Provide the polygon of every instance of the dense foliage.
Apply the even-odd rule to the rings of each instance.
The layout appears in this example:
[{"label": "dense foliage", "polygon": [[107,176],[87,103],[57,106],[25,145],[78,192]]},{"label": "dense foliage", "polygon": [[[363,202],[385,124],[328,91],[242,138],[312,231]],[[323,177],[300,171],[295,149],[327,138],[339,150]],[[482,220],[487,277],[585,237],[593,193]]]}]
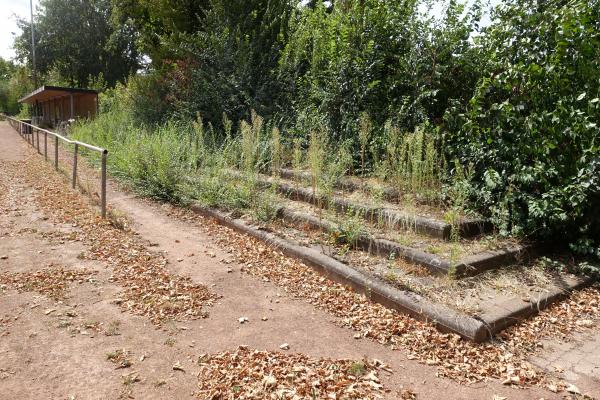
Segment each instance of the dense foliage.
[{"label": "dense foliage", "polygon": [[468,11],[458,1],[451,1],[443,9],[443,18],[435,18],[421,10],[423,2],[418,0],[386,2],[380,0],[348,1],[333,4],[317,2],[311,6],[293,7],[289,0],[260,0],[244,1],[207,0],[205,5],[192,13],[198,21],[195,30],[191,30],[189,20],[160,9],[162,3],[156,4],[157,9],[149,10],[146,2],[119,9],[118,19],[124,23],[142,27],[142,40],[145,51],[153,57],[150,72],[143,82],[134,83],[140,92],[132,92],[132,99],[141,101],[134,111],[142,110],[142,120],[146,122],[164,121],[174,115],[178,118],[194,118],[198,111],[215,127],[221,126],[223,111],[235,122],[248,115],[252,108],[269,119],[275,118],[291,126],[298,122],[300,131],[306,131],[306,121],[317,120],[326,126],[332,136],[355,140],[360,113],[367,112],[375,122],[374,127],[381,132],[385,120],[392,119],[405,128],[412,129],[418,124],[430,120],[440,121],[449,104],[455,101],[464,103],[471,95],[478,76],[479,62],[476,49],[469,45],[469,37],[479,21],[481,8],[478,2]]},{"label": "dense foliage", "polygon": [[[144,47],[154,60],[146,77],[135,77],[130,98],[133,104],[133,112],[144,122],[161,122],[174,117],[180,119],[193,119],[200,111],[205,120],[217,127],[221,125],[223,112],[236,122],[248,114],[251,108],[271,117],[282,108],[281,96],[283,87],[275,75],[280,53],[286,42],[289,16],[293,10],[288,0],[207,0],[204,7],[194,11],[196,18],[195,29],[190,29],[190,21],[176,14],[156,10],[145,12],[144,1],[128,16],[122,9],[118,16],[136,26],[144,26],[142,38]],[[151,23],[157,17],[162,23]],[[157,41],[149,40],[159,37]]]},{"label": "dense foliage", "polygon": [[597,244],[600,232],[600,2],[583,0],[559,1],[531,1],[511,0],[497,10],[494,23],[481,39],[486,63],[478,86],[463,115],[449,114],[450,126],[447,133],[447,151],[450,156],[475,165],[476,206],[484,210],[490,210],[499,225],[512,233],[581,238],[574,246],[579,250],[600,254]]},{"label": "dense foliage", "polygon": [[19,113],[21,107],[18,101],[22,96],[31,91],[32,87],[30,76],[30,71],[28,68],[0,58],[0,112],[4,112],[8,114],[15,114]]},{"label": "dense foliage", "polygon": [[[186,132],[198,132],[189,126],[199,114],[213,142],[225,142],[225,136],[243,136],[253,109],[265,118],[265,138],[274,124],[281,129],[282,158],[279,163],[322,169],[318,154],[345,154],[341,170],[372,174],[405,189],[420,191],[421,198],[440,198],[451,209],[470,208],[491,218],[504,234],[568,239],[576,251],[600,254],[600,161],[599,157],[600,75],[600,2],[596,0],[505,0],[496,7],[488,27],[479,28],[483,7],[477,0],[467,8],[458,0],[340,0],[336,1],[242,0],[165,1],[161,0],[90,0],[77,3],[81,11],[62,10],[65,0],[44,0],[40,14],[41,66],[46,73],[84,85],[101,72],[111,86],[136,69],[145,54],[144,72],[131,75],[126,84],[107,92],[102,104],[120,119],[126,114],[128,127],[138,127],[154,158],[162,146],[173,150],[173,157],[188,166],[182,149],[158,135],[155,143],[151,133],[177,130],[183,122]],[[93,11],[94,33],[80,26],[61,43],[45,25],[44,18],[60,27],[68,17],[86,18]],[[178,197],[169,185],[180,186],[185,179],[162,173],[155,195],[165,198]],[[27,59],[27,24],[16,44],[21,59]],[[324,152],[311,153],[315,142],[323,143]],[[109,144],[130,140],[116,133]],[[155,166],[171,165],[163,157]],[[110,117],[102,121],[110,131]]]},{"label": "dense foliage", "polygon": [[[113,85],[119,81],[123,81],[139,68],[140,58],[135,42],[136,34],[128,25],[110,24],[112,7],[110,0],[86,0],[82,1],[56,0],[42,0],[37,8],[35,19],[36,51],[36,69],[42,77],[72,86],[85,86],[98,79],[99,74],[108,85]],[[31,45],[31,26],[29,21],[20,19],[18,24],[23,33],[16,37],[14,45],[18,60],[32,66]]]},{"label": "dense foliage", "polygon": [[418,12],[422,2],[413,0],[391,1],[368,0],[343,2],[331,8],[322,5],[301,10],[292,21],[292,35],[281,57],[280,76],[289,83],[291,102],[297,115],[310,110],[322,116],[334,136],[352,138],[357,137],[359,114],[366,111],[380,129],[389,118],[411,131],[418,123],[441,119],[452,98],[463,102],[470,97],[477,78],[477,61],[468,42],[471,33],[480,17],[480,6],[478,2],[467,14],[459,3],[450,1],[441,19],[435,19],[428,14]]}]

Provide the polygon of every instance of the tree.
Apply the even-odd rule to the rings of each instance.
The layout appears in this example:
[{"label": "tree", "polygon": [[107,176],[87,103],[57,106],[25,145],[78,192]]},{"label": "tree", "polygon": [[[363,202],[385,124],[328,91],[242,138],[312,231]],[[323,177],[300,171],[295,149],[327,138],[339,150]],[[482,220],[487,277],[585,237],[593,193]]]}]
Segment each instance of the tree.
[{"label": "tree", "polygon": [[177,51],[177,46],[173,47],[171,43],[177,43],[182,35],[192,34],[202,29],[202,22],[207,11],[210,7],[210,0],[113,0],[113,7],[112,22],[115,27],[126,27],[136,34],[137,45],[141,52],[149,56],[152,61],[159,64],[166,58],[172,58],[173,53]]},{"label": "tree", "polygon": [[448,115],[449,129],[446,140],[448,156],[474,165],[477,198],[476,202],[482,211],[491,214],[498,226],[510,233],[579,240],[572,245],[578,251],[600,253],[600,87],[600,0],[508,0],[496,10],[493,23],[479,40],[482,51],[482,75],[475,93],[467,106]]},{"label": "tree", "polygon": [[325,5],[321,2],[313,2],[312,7],[302,7],[293,17],[290,37],[280,60],[280,77],[290,89],[289,96],[298,115],[310,110],[325,123],[332,133],[338,137],[356,139],[361,112],[367,112],[379,130],[389,118],[408,130],[425,121],[439,121],[453,100],[464,101],[470,97],[478,77],[475,54],[468,40],[480,18],[482,8],[477,1],[467,13],[460,3],[453,0],[449,1],[442,19],[437,19],[419,11],[423,1],[415,0],[392,1],[370,0],[344,0]]},{"label": "tree", "polygon": [[30,70],[25,66],[15,65],[12,61],[8,61],[0,58],[0,111],[13,115],[18,113],[20,108],[18,101],[23,96],[31,91],[33,87],[30,74]]},{"label": "tree", "polygon": [[[133,112],[147,122],[156,122],[166,118],[194,119],[199,112],[205,121],[216,127],[221,126],[224,111],[235,122],[249,115],[250,110],[254,109],[266,117],[272,116],[279,110],[282,88],[276,74],[279,57],[287,39],[288,20],[293,8],[288,0],[207,0],[202,7],[195,8],[195,24],[174,11],[148,9],[150,1],[131,1],[129,8],[122,9],[119,15],[120,20],[143,27],[142,40],[152,59],[152,63],[146,75],[135,78],[130,97],[135,104],[133,108],[147,107],[149,112]],[[165,5],[158,1],[152,3],[161,7]]]},{"label": "tree", "polygon": [[[90,80],[102,74],[105,81],[112,87],[117,81],[123,81],[140,67],[140,58],[135,42],[135,33],[126,25],[116,27],[110,23],[112,10],[111,0],[82,0],[78,1],[60,0],[41,0],[35,16],[36,50],[36,68],[42,76],[54,70],[63,79],[71,85],[86,86]],[[29,22],[21,19],[17,22],[23,33],[15,39],[14,47],[19,61],[32,65],[31,54],[31,26]]]}]

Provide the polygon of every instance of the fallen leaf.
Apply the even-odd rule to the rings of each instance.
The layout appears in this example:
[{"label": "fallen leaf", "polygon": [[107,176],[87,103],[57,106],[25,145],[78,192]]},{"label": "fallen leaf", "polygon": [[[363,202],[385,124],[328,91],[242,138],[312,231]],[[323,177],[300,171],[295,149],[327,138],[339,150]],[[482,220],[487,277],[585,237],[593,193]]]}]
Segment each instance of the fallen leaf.
[{"label": "fallen leaf", "polygon": [[594,326],[594,321],[587,319],[583,319],[585,320],[580,320],[576,321],[576,325],[584,327],[589,328]]},{"label": "fallen leaf", "polygon": [[564,389],[568,392],[574,394],[581,394],[579,388],[572,384],[567,384],[566,388]]},{"label": "fallen leaf", "polygon": [[185,373],[185,371],[183,367],[181,365],[179,361],[177,361],[172,367],[173,371],[174,370],[180,371]]}]

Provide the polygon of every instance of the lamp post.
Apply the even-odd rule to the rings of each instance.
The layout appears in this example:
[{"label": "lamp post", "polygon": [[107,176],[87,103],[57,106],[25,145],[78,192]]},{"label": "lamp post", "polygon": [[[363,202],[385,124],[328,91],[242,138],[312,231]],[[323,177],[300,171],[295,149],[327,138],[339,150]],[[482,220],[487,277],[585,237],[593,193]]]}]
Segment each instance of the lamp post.
[{"label": "lamp post", "polygon": [[34,88],[37,88],[37,82],[36,65],[35,44],[34,24],[33,13],[33,8],[32,1],[34,0],[30,0],[30,7],[31,29],[31,34],[32,56],[32,70],[33,76]]}]

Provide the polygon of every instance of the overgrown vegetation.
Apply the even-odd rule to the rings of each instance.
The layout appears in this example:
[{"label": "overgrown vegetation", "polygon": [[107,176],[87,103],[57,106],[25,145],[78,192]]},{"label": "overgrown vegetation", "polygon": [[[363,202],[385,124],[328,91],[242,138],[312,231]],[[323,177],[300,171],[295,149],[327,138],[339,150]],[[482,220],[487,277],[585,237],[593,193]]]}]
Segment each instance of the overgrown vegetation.
[{"label": "overgrown vegetation", "polygon": [[[478,1],[467,9],[459,1],[381,0],[293,3],[286,0],[207,0],[188,7],[184,3],[132,1],[124,5],[112,4],[109,21],[133,32],[137,54],[148,54],[151,60],[142,74],[133,74],[126,84],[106,91],[101,100],[104,114],[98,120],[77,125],[72,133],[78,137],[110,148],[113,172],[131,182],[139,191],[162,200],[181,201],[192,198],[227,209],[252,209],[259,220],[270,220],[275,212],[274,193],[258,186],[258,173],[278,174],[281,166],[310,173],[312,190],[321,198],[329,199],[346,173],[377,180],[372,193],[382,200],[385,188],[393,188],[407,209],[425,204],[442,209],[453,228],[465,214],[475,212],[492,220],[502,235],[568,240],[574,251],[600,257],[600,148],[598,144],[600,132],[600,2],[595,0],[503,1],[492,14],[490,26],[479,28],[483,7]],[[438,17],[425,10],[434,3]],[[236,168],[242,176],[230,174]]]},{"label": "overgrown vegetation", "polygon": [[462,164],[473,163],[474,202],[481,208],[490,211],[491,218],[508,233],[519,235],[537,235],[549,238],[572,238],[572,249],[599,256],[600,222],[599,202],[600,198],[600,88],[600,1],[568,1],[541,1],[531,2],[511,1],[505,6],[498,8],[495,14],[496,23],[489,28],[481,39],[485,60],[482,76],[472,98],[462,112],[448,112],[447,151],[450,157],[459,159]]},{"label": "overgrown vegetation", "polygon": [[11,61],[0,58],[0,112],[4,112],[10,115],[18,114],[21,110],[18,100],[32,88],[28,74],[28,70],[26,67],[18,65]]}]

